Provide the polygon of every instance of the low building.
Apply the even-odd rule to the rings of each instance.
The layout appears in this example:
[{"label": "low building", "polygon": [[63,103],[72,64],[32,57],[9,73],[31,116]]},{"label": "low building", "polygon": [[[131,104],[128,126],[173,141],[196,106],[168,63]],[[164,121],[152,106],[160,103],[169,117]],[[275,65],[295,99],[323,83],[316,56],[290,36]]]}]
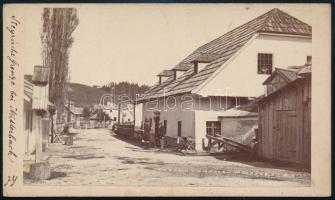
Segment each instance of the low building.
[{"label": "low building", "polygon": [[109,116],[110,120],[114,122],[114,123],[118,121],[118,107],[115,103],[109,102],[108,103],[108,104],[103,106],[103,111]]},{"label": "low building", "polygon": [[207,122],[206,127],[210,129],[211,129],[216,126],[213,126],[214,123],[219,123],[220,125],[220,131],[216,131],[218,132],[223,136],[239,143],[246,145],[250,145],[252,141],[255,137],[255,131],[258,127],[258,113],[256,112],[251,112],[243,110],[240,110],[239,108],[235,108],[227,111],[223,114],[218,117],[218,122]]},{"label": "low building", "polygon": [[67,104],[66,103],[65,108],[64,114],[66,117],[66,122],[71,124],[73,128],[77,128],[81,127],[81,123],[84,121],[83,112],[83,108],[81,107],[76,107],[74,103],[75,102],[71,102]]},{"label": "low building", "polygon": [[291,69],[276,69],[274,73],[264,82],[267,91],[265,97],[261,98],[258,103],[259,107],[259,147],[258,152],[260,156],[268,159],[301,164],[307,167],[310,167],[311,161],[311,70],[312,66],[308,64],[300,67],[291,67]]},{"label": "low building", "polygon": [[120,112],[119,115],[119,123],[124,124],[133,124],[134,122],[134,105],[130,103],[123,103],[125,104],[120,104],[119,107]]}]

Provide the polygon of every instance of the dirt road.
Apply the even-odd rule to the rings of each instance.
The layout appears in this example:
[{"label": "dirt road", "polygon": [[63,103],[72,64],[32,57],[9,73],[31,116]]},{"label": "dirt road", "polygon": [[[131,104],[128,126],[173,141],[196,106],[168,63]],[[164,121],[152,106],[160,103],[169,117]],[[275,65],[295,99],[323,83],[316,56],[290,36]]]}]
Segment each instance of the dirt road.
[{"label": "dirt road", "polygon": [[145,150],[139,147],[119,139],[110,130],[104,129],[90,129],[88,130],[82,130],[74,139],[74,145],[68,146],[59,143],[55,144],[50,144],[48,151],[50,155],[49,161],[52,169],[52,175],[51,179],[42,181],[34,181],[26,179],[24,184],[69,185],[73,186],[82,185],[147,186],[255,186],[259,185],[266,186],[305,186],[310,184],[310,174],[305,172],[297,172],[286,169],[272,168],[273,166],[259,162],[240,162],[228,161],[221,157],[185,155],[154,149]]}]

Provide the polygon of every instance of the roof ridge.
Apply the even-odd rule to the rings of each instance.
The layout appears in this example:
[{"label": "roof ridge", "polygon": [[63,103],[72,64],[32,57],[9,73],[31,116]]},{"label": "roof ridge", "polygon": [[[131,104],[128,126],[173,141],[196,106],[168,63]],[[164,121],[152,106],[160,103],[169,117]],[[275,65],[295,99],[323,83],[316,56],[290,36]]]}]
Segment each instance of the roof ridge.
[{"label": "roof ridge", "polygon": [[239,26],[236,27],[232,29],[220,36],[195,49],[195,50],[184,59],[181,61],[175,66],[172,69],[177,67],[180,63],[183,63],[185,59],[201,50],[202,48],[206,48],[206,46],[207,46],[218,40],[219,40],[227,36],[233,32],[244,26],[248,25],[246,24],[251,24],[251,23],[256,21],[264,17],[274,10],[275,9],[273,9],[251,20],[244,23]]},{"label": "roof ridge", "polygon": [[[162,89],[168,89],[168,94],[177,94],[190,92],[211,78],[218,70],[222,68],[224,64],[240,51],[242,47],[246,45],[251,39],[255,37],[258,32],[263,32],[283,34],[306,35],[311,35],[311,26],[284,12],[277,8],[274,8],[261,15],[234,28],[222,35],[204,44],[197,48],[171,69],[184,69],[186,70],[182,76],[170,81],[164,81],[161,86],[157,85],[149,89],[149,92],[146,92],[146,98],[160,94]],[[197,73],[192,73],[192,60],[208,56],[208,60],[215,58]]]},{"label": "roof ridge", "polygon": [[275,69],[280,71],[281,70],[292,72],[296,72],[294,70],[282,68],[275,68]]},{"label": "roof ridge", "polygon": [[278,8],[278,12],[290,17],[291,18],[303,24],[311,27],[312,26],[306,23],[291,15],[290,15],[287,13],[279,9]]},{"label": "roof ridge", "polygon": [[[289,34],[306,35],[311,35],[311,29],[312,27],[308,24],[283,11],[277,8],[276,8],[270,11],[272,11],[269,17],[270,17],[259,31],[260,32],[264,31],[265,32],[277,32]],[[289,25],[293,26],[293,28],[289,29]]]},{"label": "roof ridge", "polygon": [[260,29],[258,30],[261,30],[265,28],[270,20],[273,18],[273,12],[275,12],[279,10],[278,8],[275,8],[266,13],[267,14],[268,14],[267,18]]}]

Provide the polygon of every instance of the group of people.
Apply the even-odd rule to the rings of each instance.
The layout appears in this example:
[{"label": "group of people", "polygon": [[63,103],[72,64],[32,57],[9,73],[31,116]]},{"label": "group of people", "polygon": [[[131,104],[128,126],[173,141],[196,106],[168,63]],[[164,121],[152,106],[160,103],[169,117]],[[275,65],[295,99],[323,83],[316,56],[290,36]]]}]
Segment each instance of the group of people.
[{"label": "group of people", "polygon": [[164,122],[159,122],[158,127],[157,124],[153,130],[152,126],[153,126],[152,118],[148,119],[146,118],[143,125],[143,129],[142,144],[143,146],[152,147],[156,147],[160,148],[161,147],[162,139],[165,135],[165,127],[163,123]]}]

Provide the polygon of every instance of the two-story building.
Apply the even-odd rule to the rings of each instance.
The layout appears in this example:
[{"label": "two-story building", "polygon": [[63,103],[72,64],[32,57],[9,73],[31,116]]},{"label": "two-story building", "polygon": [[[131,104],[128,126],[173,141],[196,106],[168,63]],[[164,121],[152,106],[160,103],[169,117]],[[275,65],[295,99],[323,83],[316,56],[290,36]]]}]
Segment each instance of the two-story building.
[{"label": "two-story building", "polygon": [[143,121],[150,120],[154,122],[152,127],[153,131],[157,130],[158,123],[164,123],[166,130],[167,142],[169,146],[175,144],[178,136],[194,138],[196,150],[202,150],[202,141],[208,132],[214,132],[210,129],[222,129],[221,123],[218,117],[224,115],[225,110],[233,108],[239,105],[244,105],[254,98],[264,94],[264,88],[262,84],[271,74],[275,68],[284,68],[288,66],[305,64],[307,59],[312,55],[312,30],[311,26],[278,9],[274,9],[248,22],[201,46],[175,66],[158,74],[158,82],[147,91],[137,102],[143,103]]}]

